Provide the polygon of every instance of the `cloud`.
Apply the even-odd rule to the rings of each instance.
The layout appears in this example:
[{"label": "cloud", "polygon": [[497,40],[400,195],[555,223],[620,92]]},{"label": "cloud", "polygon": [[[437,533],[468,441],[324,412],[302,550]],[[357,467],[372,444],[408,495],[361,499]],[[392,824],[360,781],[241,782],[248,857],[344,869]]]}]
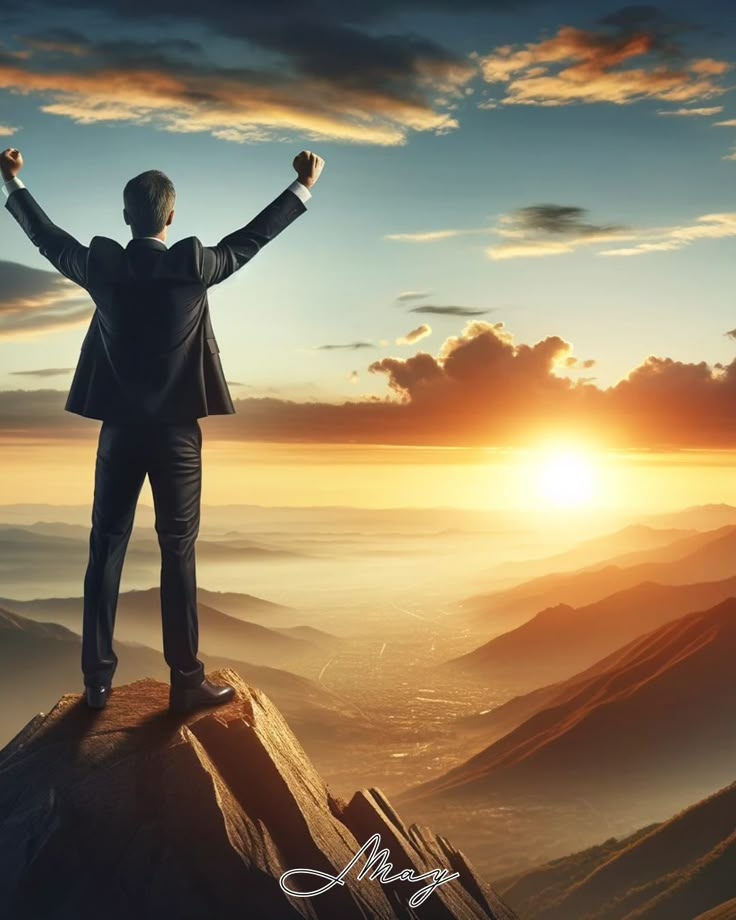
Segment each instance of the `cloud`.
[{"label": "cloud", "polygon": [[597,362],[595,359],[589,359],[581,360],[575,356],[571,355],[564,359],[563,366],[567,369],[589,369],[595,366]]},{"label": "cloud", "polygon": [[[242,143],[284,139],[284,131],[305,138],[385,145],[405,144],[411,131],[444,133],[458,127],[453,110],[468,81],[478,74],[476,63],[416,34],[382,33],[311,13],[308,19],[285,16],[279,10],[241,11],[226,2],[209,3],[206,9],[160,3],[140,4],[139,16],[156,18],[157,12],[175,13],[177,20],[201,18],[208,30],[220,28],[230,42],[241,42],[240,60],[258,62],[249,67],[214,64],[203,44],[176,38],[96,40],[69,29],[20,35],[23,53],[0,51],[0,87],[10,92],[38,98],[42,112],[67,117],[80,124],[100,122],[133,122],[179,133],[208,132],[222,140]],[[108,13],[129,12],[127,7],[108,4]]]},{"label": "cloud", "polygon": [[42,369],[17,371],[10,372],[11,375],[18,376],[27,376],[43,378],[66,375],[73,372],[75,368],[40,368]]},{"label": "cloud", "polygon": [[442,230],[409,232],[386,234],[383,237],[390,240],[408,242],[431,242],[471,233],[484,232],[488,231],[480,230],[451,228]]},{"label": "cloud", "polygon": [[585,219],[587,211],[581,207],[552,204],[540,204],[520,208],[504,220],[509,226],[504,235],[512,236],[517,233],[521,235],[527,232],[539,232],[549,234],[577,237],[584,236],[604,236],[612,232],[618,232],[623,228],[615,226],[603,226],[592,224]]},{"label": "cloud", "polygon": [[714,126],[736,127],[736,119],[729,119],[724,121],[714,122]]},{"label": "cloud", "polygon": [[706,239],[718,239],[736,236],[736,212],[725,212],[709,214],[698,217],[694,223],[648,231],[646,235],[653,239],[638,243],[634,246],[605,250],[599,254],[606,256],[630,256],[656,252],[678,250],[696,241]]},{"label": "cloud", "polygon": [[396,338],[396,344],[412,344],[430,335],[432,331],[430,325],[423,323],[414,328],[404,335]]},{"label": "cloud", "polygon": [[494,244],[486,249],[487,256],[494,260],[523,257],[555,255],[571,252],[581,246],[602,243],[612,239],[630,238],[631,230],[623,225],[591,223],[587,218],[588,210],[577,206],[550,204],[538,204],[521,208],[501,216],[493,232],[504,238],[504,242]]},{"label": "cloud", "polygon": [[359,375],[357,371],[353,370],[350,375],[349,379],[351,383],[356,384],[359,380]]},{"label": "cloud", "polygon": [[356,342],[343,344],[326,344],[318,346],[315,346],[315,350],[325,350],[342,349],[355,350],[369,348],[373,348],[376,346],[371,342],[365,342],[360,341]]},{"label": "cloud", "polygon": [[435,315],[460,316],[475,316],[484,315],[496,308],[479,309],[461,306],[449,305],[423,305],[411,309],[407,312],[430,314]]},{"label": "cloud", "polygon": [[[517,343],[503,323],[470,320],[459,335],[447,337],[435,354],[421,351],[407,358],[385,357],[370,364],[367,371],[385,380],[389,393],[340,402],[301,402],[273,397],[236,399],[236,415],[204,419],[205,437],[212,440],[371,444],[530,446],[549,436],[585,435],[604,446],[655,449],[736,447],[736,359],[728,365],[682,362],[652,354],[615,385],[602,389],[588,378],[574,380],[565,373],[573,356],[573,344],[553,333],[531,344]],[[0,440],[95,438],[99,424],[63,411],[65,393],[59,390],[0,391]],[[594,359],[587,359],[578,366],[591,366]]]},{"label": "cloud", "polygon": [[400,293],[396,298],[398,302],[410,301],[424,298],[431,295],[432,291],[406,291]]},{"label": "cloud", "polygon": [[16,127],[3,124],[0,124],[0,136],[10,136],[15,134],[19,129]]},{"label": "cloud", "polygon": [[683,26],[670,23],[655,7],[628,7],[602,20],[600,29],[588,30],[564,25],[552,37],[523,45],[503,45],[478,58],[485,80],[506,87],[501,103],[550,106],[606,102],[628,104],[644,99],[681,103],[703,100],[723,93],[727,89],[718,81],[730,68],[729,62],[708,58],[688,57],[680,47],[679,36],[684,30]]},{"label": "cloud", "polygon": [[683,107],[672,110],[660,110],[657,114],[664,116],[709,116],[717,114],[723,111],[724,106],[709,106],[707,107],[689,108]]},{"label": "cloud", "polygon": [[504,241],[493,244],[485,250],[487,256],[495,260],[522,257],[555,255],[571,252],[580,246],[604,242],[613,239],[631,238],[633,232],[625,226],[614,224],[597,224],[587,220],[588,210],[578,206],[543,203],[520,208],[500,216],[495,225],[477,228],[457,228],[409,233],[390,234],[385,237],[394,241],[427,243],[454,236],[477,234],[501,237]]},{"label": "cloud", "polygon": [[14,262],[0,260],[0,339],[33,336],[82,325],[90,320],[93,310],[93,304],[88,296],[80,293],[79,286],[53,272],[36,269]]},{"label": "cloud", "polygon": [[[453,234],[478,233],[500,237],[500,241],[485,248],[485,255],[492,260],[552,256],[572,253],[582,247],[597,247],[595,254],[616,257],[677,250],[699,240],[724,238],[736,235],[736,212],[713,213],[695,217],[694,222],[662,227],[635,227],[621,224],[593,222],[588,217],[588,211],[580,206],[553,204],[535,204],[500,215],[494,226],[453,230]],[[631,245],[611,247],[613,241],[627,241]],[[736,148],[729,158],[736,159]]]}]

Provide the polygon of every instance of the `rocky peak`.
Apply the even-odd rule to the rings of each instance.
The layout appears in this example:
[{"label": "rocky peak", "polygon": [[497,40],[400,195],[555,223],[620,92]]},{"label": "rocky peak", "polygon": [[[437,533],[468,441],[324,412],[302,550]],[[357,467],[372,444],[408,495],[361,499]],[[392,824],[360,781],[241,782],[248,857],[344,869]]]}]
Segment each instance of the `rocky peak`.
[{"label": "rocky peak", "polygon": [[[0,916],[55,920],[171,918],[177,920],[257,917],[272,920],[303,917],[324,920],[423,918],[430,920],[513,920],[514,915],[450,842],[421,824],[407,827],[378,788],[361,789],[347,802],[331,793],[276,707],[263,692],[246,684],[233,669],[223,669],[207,676],[234,684],[238,694],[231,704],[182,717],[168,713],[168,685],[148,678],[115,688],[104,711],[89,710],[80,694],[65,694],[48,714],[35,717],[0,754],[0,860]],[[325,875],[291,874],[280,880],[285,871],[305,868]],[[316,891],[342,875],[344,881],[317,895]],[[420,903],[418,892],[438,882]],[[306,898],[288,893],[284,889],[311,893]],[[357,875],[369,863],[362,880]]]}]

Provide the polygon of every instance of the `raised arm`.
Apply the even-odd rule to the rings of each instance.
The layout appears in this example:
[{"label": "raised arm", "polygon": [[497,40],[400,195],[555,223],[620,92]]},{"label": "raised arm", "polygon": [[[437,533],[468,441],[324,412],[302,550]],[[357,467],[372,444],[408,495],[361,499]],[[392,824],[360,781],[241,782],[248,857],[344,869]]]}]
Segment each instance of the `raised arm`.
[{"label": "raised arm", "polygon": [[201,273],[207,287],[219,283],[250,261],[261,249],[306,210],[306,202],[311,196],[310,189],[321,175],[324,159],[309,151],[302,151],[294,158],[293,165],[299,177],[245,226],[224,237],[216,246],[203,248]]},{"label": "raised arm", "polygon": [[41,254],[51,262],[58,271],[77,284],[86,287],[87,280],[86,273],[88,248],[80,243],[72,236],[54,224],[35,200],[17,174],[23,166],[23,157],[17,148],[6,148],[0,155],[0,173],[4,182],[3,191],[7,198],[5,206],[17,221]]}]

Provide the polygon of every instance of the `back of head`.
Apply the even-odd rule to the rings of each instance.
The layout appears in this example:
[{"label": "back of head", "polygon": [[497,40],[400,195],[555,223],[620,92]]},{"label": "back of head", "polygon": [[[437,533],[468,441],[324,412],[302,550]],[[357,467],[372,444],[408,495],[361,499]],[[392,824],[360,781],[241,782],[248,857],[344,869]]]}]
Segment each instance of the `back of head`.
[{"label": "back of head", "polygon": [[174,209],[175,193],[173,183],[161,170],[147,170],[130,179],[125,186],[123,193],[124,205],[128,223],[132,229],[133,235],[142,236],[156,235],[164,228],[170,213]]}]

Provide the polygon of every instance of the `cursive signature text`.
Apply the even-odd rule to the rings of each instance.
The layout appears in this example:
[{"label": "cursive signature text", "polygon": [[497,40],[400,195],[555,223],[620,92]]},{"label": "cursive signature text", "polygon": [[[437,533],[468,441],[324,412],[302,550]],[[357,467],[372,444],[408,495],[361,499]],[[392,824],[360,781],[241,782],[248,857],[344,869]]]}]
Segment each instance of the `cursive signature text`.
[{"label": "cursive signature text", "polygon": [[[439,886],[460,876],[458,872],[448,874],[446,869],[434,869],[416,876],[414,868],[404,869],[392,876],[388,874],[393,868],[393,864],[387,861],[389,850],[385,847],[380,852],[376,852],[381,843],[381,838],[379,832],[371,836],[337,877],[317,870],[301,868],[290,869],[280,876],[279,883],[282,890],[291,895],[298,897],[311,897],[324,893],[336,885],[345,885],[344,878],[363,852],[371,847],[372,853],[357,876],[360,880],[375,860],[379,863],[369,877],[373,879],[379,875],[381,884],[388,884],[398,880],[402,881],[419,882],[431,877],[433,881],[416,891],[409,900],[409,905],[413,907],[420,905]],[[298,891],[290,889],[284,882],[287,877],[298,873],[320,877],[327,880],[326,884],[312,891]]]}]

